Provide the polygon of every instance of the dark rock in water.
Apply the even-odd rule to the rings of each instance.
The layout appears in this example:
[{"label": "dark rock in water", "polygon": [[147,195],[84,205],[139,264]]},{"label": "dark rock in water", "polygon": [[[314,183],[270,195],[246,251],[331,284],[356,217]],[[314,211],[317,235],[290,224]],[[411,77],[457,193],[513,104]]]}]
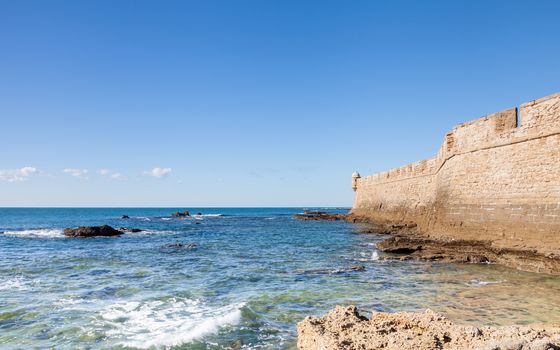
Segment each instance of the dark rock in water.
[{"label": "dark rock in water", "polygon": [[132,228],[120,227],[119,230],[123,232],[134,233],[142,232],[143,230],[136,228]]},{"label": "dark rock in water", "polygon": [[181,249],[194,249],[198,247],[196,244],[192,243],[184,243],[176,242],[178,243],[169,244],[165,246],[166,248]]},{"label": "dark rock in water", "polygon": [[124,232],[117,230],[112,227],[107,225],[101,226],[90,226],[74,228],[64,228],[64,235],[70,237],[86,237],[107,236],[117,236],[123,234]]},{"label": "dark rock in water", "polygon": [[329,274],[346,272],[357,271],[361,271],[365,270],[365,266],[363,265],[353,265],[345,267],[330,269],[317,269],[298,271],[302,273],[323,274]]},{"label": "dark rock in water", "polygon": [[122,215],[122,219],[128,219],[131,218],[127,215]]},{"label": "dark rock in water", "polygon": [[294,217],[295,218],[299,220],[321,220],[332,221],[347,220],[347,214],[332,214],[320,211],[313,211],[305,210],[303,214],[295,214]]},{"label": "dark rock in water", "polygon": [[199,211],[196,215],[200,216],[204,214],[201,213]]},{"label": "dark rock in water", "polygon": [[180,212],[172,213],[171,216],[176,217],[186,217],[190,216],[190,215],[189,211],[183,211],[185,212]]},{"label": "dark rock in water", "polygon": [[201,223],[197,221],[193,224],[200,225]]}]

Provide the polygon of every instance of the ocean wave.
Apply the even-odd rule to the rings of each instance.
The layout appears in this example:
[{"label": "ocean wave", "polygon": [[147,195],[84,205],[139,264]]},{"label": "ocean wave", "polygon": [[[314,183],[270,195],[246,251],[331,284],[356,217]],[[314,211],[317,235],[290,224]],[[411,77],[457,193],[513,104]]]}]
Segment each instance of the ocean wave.
[{"label": "ocean wave", "polygon": [[112,340],[125,347],[150,348],[156,348],[178,346],[217,332],[222,327],[239,323],[241,316],[241,309],[245,304],[241,303],[218,307],[211,307],[198,300],[182,299],[172,299],[164,301],[159,300],[142,302],[133,301],[116,303],[105,308],[99,313],[103,328],[110,327],[105,333]]},{"label": "ocean wave", "polygon": [[179,233],[177,231],[167,230],[143,230],[140,232],[130,233],[130,236],[147,235],[171,235]]},{"label": "ocean wave", "polygon": [[23,277],[22,275],[18,275],[7,279],[0,282],[0,291],[6,290],[15,291],[25,291],[32,290],[40,284],[41,280],[39,279],[34,279]]},{"label": "ocean wave", "polygon": [[360,252],[360,255],[362,257],[355,260],[362,261],[375,261],[379,260],[379,255],[377,251],[375,250],[371,252],[371,254],[368,252]]},{"label": "ocean wave", "polygon": [[214,217],[220,217],[225,215],[223,214],[196,214],[194,215],[191,216],[195,218]]},{"label": "ocean wave", "polygon": [[51,238],[64,237],[63,230],[59,229],[30,229],[26,230],[4,231],[3,235],[19,237],[24,237],[45,238]]},{"label": "ocean wave", "polygon": [[21,277],[16,277],[16,278],[5,280],[1,282],[0,283],[0,290],[25,290],[29,289],[29,287],[25,280]]}]

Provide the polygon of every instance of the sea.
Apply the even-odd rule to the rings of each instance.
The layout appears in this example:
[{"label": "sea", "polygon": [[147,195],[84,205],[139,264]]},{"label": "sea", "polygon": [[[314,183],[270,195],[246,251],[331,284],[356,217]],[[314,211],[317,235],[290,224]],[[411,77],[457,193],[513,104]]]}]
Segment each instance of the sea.
[{"label": "sea", "polygon": [[[442,313],[457,323],[479,325],[500,325],[540,323],[560,323],[560,277],[523,272],[491,264],[452,264],[416,261],[384,261],[384,254],[376,249],[376,243],[388,236],[379,234],[365,234],[362,226],[345,222],[299,221],[292,216],[307,209],[344,213],[347,208],[1,208],[0,213],[0,349],[296,349],[297,323],[306,317],[323,315],[336,305],[357,305],[365,316],[377,311],[419,311],[430,309]],[[118,227],[140,228],[142,232],[113,237],[87,238],[65,238],[63,228],[105,224]],[[192,215],[184,218],[171,217],[172,212],[188,210]],[[349,269],[363,264],[364,270]]]}]

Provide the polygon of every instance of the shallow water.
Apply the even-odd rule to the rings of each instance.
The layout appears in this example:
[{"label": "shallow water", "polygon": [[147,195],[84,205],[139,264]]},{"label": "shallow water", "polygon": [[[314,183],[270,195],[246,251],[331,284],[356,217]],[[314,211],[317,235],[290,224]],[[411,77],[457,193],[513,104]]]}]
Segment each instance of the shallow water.
[{"label": "shallow water", "polygon": [[[380,261],[374,244],[385,236],[359,233],[359,226],[342,222],[295,221],[290,215],[303,211],[299,208],[247,209],[188,208],[193,214],[199,211],[207,215],[195,218],[171,219],[168,214],[185,208],[155,209],[0,209],[0,285],[0,347],[6,349],[27,347],[67,349],[80,348],[140,348],[219,349],[241,346],[247,349],[295,349],[296,323],[308,315],[321,315],[337,304],[357,304],[362,310],[392,311],[433,309],[460,323],[495,325],[539,323],[560,323],[560,278],[517,271],[493,265],[462,265],[421,262]],[[63,227],[100,224],[141,228],[147,231],[114,238],[71,239],[62,237]],[[197,249],[174,249],[164,247],[175,242],[198,244]],[[365,271],[340,271],[346,266],[365,264]],[[129,215],[132,219],[120,219],[123,214]]]}]

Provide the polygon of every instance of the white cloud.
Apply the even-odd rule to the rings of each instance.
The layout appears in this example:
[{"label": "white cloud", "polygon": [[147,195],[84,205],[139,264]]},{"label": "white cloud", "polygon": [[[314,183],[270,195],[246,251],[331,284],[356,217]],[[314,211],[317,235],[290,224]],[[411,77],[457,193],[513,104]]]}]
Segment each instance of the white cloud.
[{"label": "white cloud", "polygon": [[89,171],[85,169],[67,168],[63,170],[63,172],[75,177],[86,178],[86,176],[88,172]]},{"label": "white cloud", "polygon": [[114,173],[110,175],[111,178],[117,180],[126,180],[127,178],[127,177],[120,173]]},{"label": "white cloud", "polygon": [[170,168],[162,168],[156,167],[152,169],[153,170],[143,172],[144,175],[149,176],[155,177],[157,178],[161,178],[168,175],[173,170]]},{"label": "white cloud", "polygon": [[96,172],[100,175],[104,177],[107,177],[116,180],[126,180],[127,178],[126,176],[122,174],[117,172],[113,172],[112,170],[108,169],[100,169]]},{"label": "white cloud", "polygon": [[24,181],[31,175],[38,172],[37,168],[27,166],[17,169],[6,169],[0,170],[0,181],[15,182]]}]

